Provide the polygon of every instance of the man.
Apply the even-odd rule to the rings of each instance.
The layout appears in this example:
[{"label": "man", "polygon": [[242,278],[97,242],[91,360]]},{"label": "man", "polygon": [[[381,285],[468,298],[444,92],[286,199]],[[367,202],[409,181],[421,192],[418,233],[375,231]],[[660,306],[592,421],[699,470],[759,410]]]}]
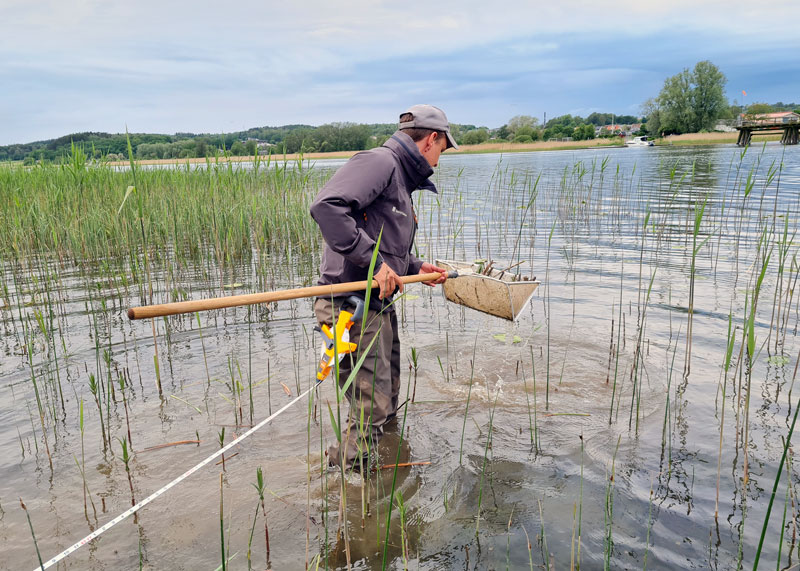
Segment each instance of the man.
[{"label": "man", "polygon": [[[326,244],[322,259],[320,285],[366,280],[375,245],[381,236],[373,275],[379,284],[378,296],[371,295],[370,307],[366,309],[366,326],[362,333],[362,321],[358,320],[350,329],[350,341],[358,344],[358,351],[364,351],[377,338],[346,394],[350,404],[348,426],[341,427],[341,447],[335,444],[328,449],[328,464],[361,468],[363,458],[382,435],[384,426],[396,416],[399,403],[400,379],[400,349],[397,318],[391,300],[394,293],[403,291],[402,275],[441,272],[442,276],[427,285],[442,284],[446,279],[445,270],[415,257],[411,251],[417,227],[417,221],[412,202],[412,193],[419,188],[437,192],[434,184],[429,180],[442,152],[451,147],[458,148],[450,132],[448,120],[442,110],[430,105],[415,105],[400,115],[399,129],[381,147],[356,154],[340,168],[318,194],[311,207],[311,215],[319,226]],[[314,308],[318,323],[332,325],[343,301],[350,293],[338,298],[317,298]],[[357,355],[345,355],[340,364],[339,383],[345,382],[358,359]]]}]

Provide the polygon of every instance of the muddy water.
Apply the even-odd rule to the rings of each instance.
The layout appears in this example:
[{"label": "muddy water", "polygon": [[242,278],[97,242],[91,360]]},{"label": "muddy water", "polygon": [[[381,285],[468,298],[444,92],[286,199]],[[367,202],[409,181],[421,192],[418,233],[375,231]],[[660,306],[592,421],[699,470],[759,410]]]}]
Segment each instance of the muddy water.
[{"label": "muddy water", "polygon": [[[224,465],[206,467],[60,564],[60,568],[214,568],[221,565],[220,516],[231,569],[247,568],[248,545],[257,505],[256,467],[263,467],[272,567],[298,570],[319,556],[323,567],[381,568],[391,487],[402,493],[404,510],[393,507],[386,557],[393,568],[525,568],[551,560],[557,569],[569,566],[660,569],[752,566],[793,409],[790,395],[797,355],[797,297],[785,297],[789,268],[779,277],[776,245],[765,274],[754,325],[758,352],[749,375],[741,355],[742,327],[760,266],[758,244],[765,227],[771,244],[787,222],[790,239],[797,227],[800,168],[798,149],[770,145],[741,157],[734,147],[627,149],[499,155],[444,156],[437,174],[441,194],[418,199],[419,253],[426,258],[491,259],[504,266],[525,260],[519,271],[544,282],[518,322],[512,324],[447,303],[438,291],[415,285],[398,305],[405,364],[403,391],[416,392],[381,447],[381,463],[411,461],[429,464],[374,474],[365,485],[350,477],[342,511],[339,475],[321,469],[321,452],[333,435],[328,407],[337,408],[330,382],[323,383],[313,401],[301,401],[228,454]],[[149,322],[128,323],[123,310],[143,302],[136,288],[73,266],[42,259],[2,264],[9,305],[0,311],[0,513],[1,569],[35,568],[38,560],[20,496],[25,502],[45,561],[132,505],[142,499],[217,450],[223,426],[226,443],[310,386],[319,349],[310,301],[300,300],[249,311],[241,308],[204,315],[156,320],[156,342]],[[791,484],[781,565],[797,562],[792,525],[796,467],[783,471],[760,561],[771,567],[777,559],[787,488]],[[178,287],[197,298],[219,289],[220,276],[186,268],[178,284],[156,279],[155,301],[167,301]],[[54,303],[51,338],[35,333],[30,366],[21,316],[42,307],[47,288]],[[314,260],[275,259],[274,287],[296,287],[314,276],[298,276],[296,267],[313,267]],[[252,291],[257,280],[246,266],[225,275],[226,294]],[[264,520],[257,519],[251,547],[253,568],[266,567]],[[45,450],[32,376],[44,401],[52,470]],[[730,372],[723,376],[730,313],[737,331]],[[687,343],[692,252],[696,247],[690,361]],[[119,440],[129,435],[133,450],[128,481]],[[90,392],[89,375],[102,379],[99,404]],[[693,244],[695,211],[705,200],[706,210]],[[154,361],[157,346],[163,397],[159,399]],[[78,418],[82,399],[85,422],[83,453]],[[420,353],[416,375],[409,363],[411,346]],[[201,441],[148,451],[148,447],[189,440]],[[747,176],[752,167],[755,183],[744,199]],[[103,451],[101,413],[111,448]],[[742,445],[747,425],[747,483]],[[777,334],[772,313],[787,319]],[[785,165],[767,184],[772,163]],[[336,536],[346,519],[349,540]]]}]

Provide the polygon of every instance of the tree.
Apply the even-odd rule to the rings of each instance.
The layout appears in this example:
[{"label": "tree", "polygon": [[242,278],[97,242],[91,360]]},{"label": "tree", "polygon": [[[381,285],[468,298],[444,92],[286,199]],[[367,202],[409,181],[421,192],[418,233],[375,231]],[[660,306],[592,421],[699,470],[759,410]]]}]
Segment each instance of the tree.
[{"label": "tree", "polygon": [[462,141],[462,137],[465,132],[461,125],[454,124],[450,124],[451,134],[456,141],[460,144]]},{"label": "tree", "polygon": [[642,104],[641,109],[643,116],[647,118],[646,125],[646,129],[649,135],[653,137],[657,137],[661,135],[661,120],[659,103],[657,98],[650,98]]},{"label": "tree", "polygon": [[572,136],[573,140],[577,140],[577,141],[594,139],[595,136],[594,127],[592,124],[584,124],[578,126],[574,128]]},{"label": "tree", "polygon": [[481,128],[475,130],[469,131],[463,135],[462,140],[464,144],[469,145],[480,144],[486,142],[489,138],[488,130],[485,128]]},{"label": "tree", "polygon": [[518,115],[511,118],[508,122],[506,126],[509,132],[509,136],[514,137],[517,135],[520,128],[529,127],[534,130],[538,123],[538,118],[526,115]]},{"label": "tree", "polygon": [[601,113],[593,112],[587,117],[586,121],[591,124],[597,126],[602,126],[606,125],[611,124],[614,119],[613,115],[609,113]]},{"label": "tree", "polygon": [[691,83],[691,73],[685,68],[682,72],[666,79],[658,98],[661,115],[662,130],[671,133],[686,133],[693,130]]},{"label": "tree", "polygon": [[727,108],[728,104],[723,90],[727,81],[723,73],[712,63],[706,60],[696,63],[692,76],[694,86],[692,92],[692,105],[694,117],[694,128],[698,131],[702,129],[711,129]]},{"label": "tree", "polygon": [[[644,106],[649,108],[648,120],[648,128],[651,133],[665,132],[670,133],[680,133],[695,132],[713,127],[714,122],[726,113],[728,104],[723,91],[727,81],[723,73],[710,61],[702,61],[697,63],[691,73],[687,68],[675,75],[666,79],[660,93],[655,102],[647,101]],[[651,114],[657,110],[656,122]]]},{"label": "tree", "polygon": [[538,140],[540,136],[540,131],[532,126],[523,126],[516,130],[514,137],[515,142],[519,137],[527,137],[534,141]]},{"label": "tree", "polygon": [[198,138],[195,142],[195,156],[202,158],[206,156],[208,152],[208,146],[207,142],[205,138]]},{"label": "tree", "polygon": [[579,124],[583,122],[582,118],[577,116],[575,117],[569,114],[564,115],[552,118],[545,126],[549,128],[554,127],[560,127],[563,132],[566,127],[567,131],[572,129]]},{"label": "tree", "polygon": [[638,122],[638,118],[630,115],[622,115],[610,113],[602,113],[592,112],[586,119],[586,123],[587,123],[597,126],[602,126],[614,124],[630,124]]},{"label": "tree", "polygon": [[746,113],[751,115],[758,114],[772,113],[774,110],[773,106],[766,103],[760,103],[756,102],[747,106]]}]

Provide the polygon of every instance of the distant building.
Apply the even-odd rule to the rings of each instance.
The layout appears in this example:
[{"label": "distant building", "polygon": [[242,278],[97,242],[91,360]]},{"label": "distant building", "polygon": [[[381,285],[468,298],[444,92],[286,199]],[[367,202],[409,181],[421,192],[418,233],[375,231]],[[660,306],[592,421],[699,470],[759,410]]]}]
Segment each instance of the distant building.
[{"label": "distant building", "polygon": [[[613,134],[622,135],[630,134],[633,130],[631,125],[613,124],[611,125],[606,125],[599,127],[595,129],[595,135],[597,136]],[[641,124],[638,125],[641,127]]]},{"label": "distant building", "polygon": [[761,114],[756,115],[755,117],[761,119],[770,120],[782,123],[789,123],[796,122],[800,119],[800,115],[794,112],[790,111],[785,111],[781,112],[777,112]]},{"label": "distant building", "polygon": [[271,151],[271,147],[273,147],[276,145],[266,141],[262,141],[258,140],[256,144],[258,151],[258,155],[268,155]]},{"label": "distant building", "polygon": [[791,111],[776,112],[757,114],[750,114],[744,113],[740,115],[738,122],[739,126],[745,124],[755,126],[761,125],[766,126],[774,126],[788,124],[794,124],[800,122],[800,115]]}]

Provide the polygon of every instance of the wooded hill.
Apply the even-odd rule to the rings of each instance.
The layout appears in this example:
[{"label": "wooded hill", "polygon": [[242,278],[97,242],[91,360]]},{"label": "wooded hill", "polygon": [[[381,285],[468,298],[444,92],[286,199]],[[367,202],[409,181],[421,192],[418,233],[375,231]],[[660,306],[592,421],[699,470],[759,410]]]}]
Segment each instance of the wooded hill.
[{"label": "wooded hill", "polygon": [[[228,152],[236,156],[253,155],[258,148],[261,153],[329,152],[362,150],[380,146],[396,129],[396,124],[374,124],[333,123],[319,126],[295,125],[255,127],[244,131],[222,134],[177,133],[173,135],[140,133],[130,133],[130,140],[136,159],[186,158],[212,156],[218,152]],[[60,161],[69,154],[73,144],[81,147],[86,155],[94,159],[108,158],[114,160],[127,158],[127,135],[95,132],[83,132],[63,136],[56,139],[4,146],[0,146],[0,161]],[[477,144],[491,140],[513,140],[517,138],[536,140],[549,132],[538,125],[538,120],[529,116],[517,116],[501,127],[494,129],[467,124],[451,124],[451,130],[458,143]],[[628,118],[633,123],[634,117],[616,116],[610,113],[594,113],[587,118],[567,115],[548,120],[548,127],[553,126],[553,136],[564,136],[562,132],[571,134],[574,127],[585,124],[602,125],[615,119],[618,123]]]}]

